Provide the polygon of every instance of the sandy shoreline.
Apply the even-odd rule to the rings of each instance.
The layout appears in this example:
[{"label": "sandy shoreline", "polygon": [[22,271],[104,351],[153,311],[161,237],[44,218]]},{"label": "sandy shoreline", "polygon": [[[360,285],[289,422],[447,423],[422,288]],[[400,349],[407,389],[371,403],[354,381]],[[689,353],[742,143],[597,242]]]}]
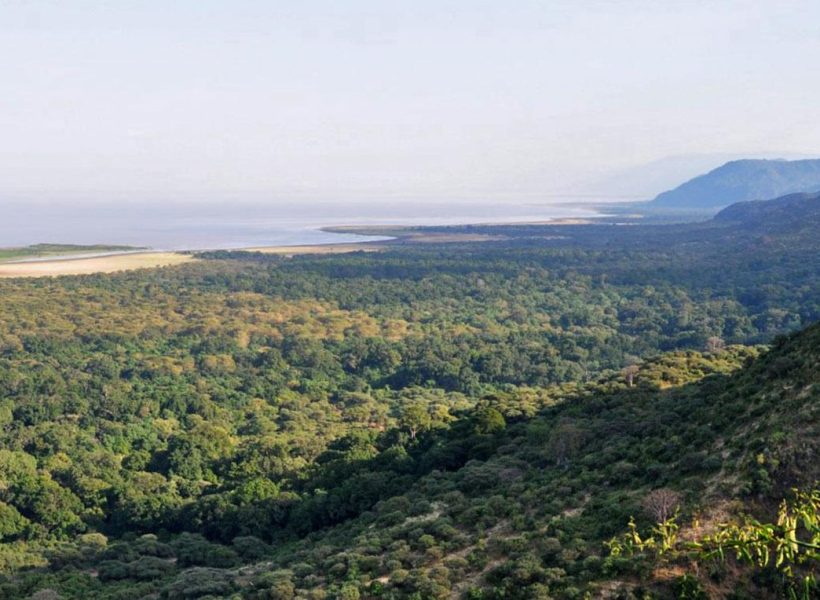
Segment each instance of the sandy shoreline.
[{"label": "sandy shoreline", "polygon": [[[0,262],[0,278],[28,278],[105,273],[178,265],[199,260],[192,254],[196,251],[126,251],[92,255],[63,256],[51,258],[47,256]],[[333,243],[306,245],[250,247],[236,250],[289,257],[301,255],[326,255],[359,252],[379,252],[391,245],[449,243],[473,243],[504,240],[506,236],[473,232],[447,231],[432,231],[425,227],[376,225],[359,226],[353,225],[342,225],[323,228],[323,231],[338,233],[355,233],[365,236],[387,236],[391,238],[371,241]],[[477,227],[507,225],[575,225],[592,224],[594,220],[578,218],[565,218],[534,222],[502,223],[484,223],[471,225]]]},{"label": "sandy shoreline", "polygon": [[[550,219],[521,221],[491,221],[472,223],[444,225],[341,225],[322,227],[323,231],[334,233],[349,233],[363,235],[376,235],[405,236],[423,229],[425,234],[434,233],[428,230],[435,229],[444,230],[454,228],[477,227],[475,228],[488,227],[523,226],[540,225],[578,225],[595,224],[598,219],[610,216],[605,214],[599,214],[595,218],[587,217],[559,217]],[[449,232],[442,231],[442,235]]]},{"label": "sandy shoreline", "polygon": [[311,254],[337,254],[355,252],[374,252],[379,251],[384,248],[385,240],[380,241],[348,243],[334,243],[311,245],[279,246],[255,247],[238,249],[239,251],[286,256],[304,255]]},{"label": "sandy shoreline", "polygon": [[[199,261],[194,255],[196,251],[156,251],[136,252],[131,251],[119,253],[107,253],[103,255],[86,256],[36,257],[23,260],[0,262],[0,278],[32,278],[101,273],[113,273],[132,270],[170,266]],[[296,246],[278,246],[243,248],[236,251],[253,252],[290,257],[298,255],[325,255],[358,252],[375,252],[384,249],[384,241],[370,242]]]},{"label": "sandy shoreline", "polygon": [[120,254],[107,254],[103,256],[87,257],[65,257],[24,262],[12,262],[0,263],[0,278],[30,277],[52,277],[64,275],[79,275],[99,273],[113,273],[123,271],[177,265],[196,260],[192,255],[175,252],[129,252]]}]

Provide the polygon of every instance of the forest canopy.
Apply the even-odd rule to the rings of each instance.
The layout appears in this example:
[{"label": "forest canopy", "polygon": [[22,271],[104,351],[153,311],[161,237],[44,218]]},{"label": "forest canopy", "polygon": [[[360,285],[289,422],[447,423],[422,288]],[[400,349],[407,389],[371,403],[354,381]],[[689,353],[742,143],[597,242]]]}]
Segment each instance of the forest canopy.
[{"label": "forest canopy", "polygon": [[[454,590],[468,598],[580,598],[615,580],[627,590],[671,594],[682,585],[702,590],[704,583],[681,577],[655,582],[649,557],[608,556],[602,543],[625,530],[631,516],[650,529],[659,497],[669,498],[662,516],[679,509],[686,519],[709,509],[706,500],[764,512],[794,487],[811,487],[816,447],[818,328],[794,338],[782,337],[820,318],[820,241],[810,230],[758,231],[713,224],[670,226],[488,226],[496,241],[420,246],[399,242],[380,252],[288,258],[244,252],[208,252],[195,264],[112,275],[0,281],[0,596],[11,598],[445,598]],[[746,589],[775,594],[793,585],[772,571],[739,577]],[[714,567],[725,582],[735,575]]]}]

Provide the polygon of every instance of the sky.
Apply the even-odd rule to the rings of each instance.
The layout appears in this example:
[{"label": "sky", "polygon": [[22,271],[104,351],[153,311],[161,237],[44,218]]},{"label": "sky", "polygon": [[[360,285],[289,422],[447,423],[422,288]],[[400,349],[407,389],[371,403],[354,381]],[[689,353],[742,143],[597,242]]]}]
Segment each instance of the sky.
[{"label": "sky", "polygon": [[704,164],[704,157],[820,155],[820,3],[815,0],[493,0],[264,0],[109,0],[0,0],[0,197],[48,202],[247,199],[267,202],[379,200],[436,201],[457,200],[526,201],[606,193],[604,181],[618,194],[647,193],[634,173],[646,164]]}]

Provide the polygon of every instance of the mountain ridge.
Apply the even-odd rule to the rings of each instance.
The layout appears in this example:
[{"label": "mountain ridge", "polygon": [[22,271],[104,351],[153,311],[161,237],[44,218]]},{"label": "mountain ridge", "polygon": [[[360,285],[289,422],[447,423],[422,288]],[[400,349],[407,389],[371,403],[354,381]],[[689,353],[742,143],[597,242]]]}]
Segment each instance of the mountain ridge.
[{"label": "mountain ridge", "polygon": [[689,180],[675,188],[662,193],[644,206],[653,209],[691,211],[715,211],[738,202],[770,199],[801,192],[811,193],[820,191],[820,159],[787,160],[742,159],[729,162],[704,174]]},{"label": "mountain ridge", "polygon": [[820,219],[820,192],[814,193],[795,193],[767,200],[756,200],[737,202],[723,209],[714,216],[713,220],[717,222],[727,222],[740,223],[751,227],[764,228],[771,223],[776,229],[793,228],[801,228]]}]

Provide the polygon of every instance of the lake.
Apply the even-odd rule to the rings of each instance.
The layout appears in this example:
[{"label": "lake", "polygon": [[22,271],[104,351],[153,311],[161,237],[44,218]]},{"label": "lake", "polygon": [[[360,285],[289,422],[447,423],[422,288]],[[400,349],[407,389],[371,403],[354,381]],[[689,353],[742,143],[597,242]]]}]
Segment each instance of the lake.
[{"label": "lake", "polygon": [[21,246],[39,243],[92,244],[122,244],[170,250],[225,249],[261,246],[306,245],[358,241],[375,238],[321,231],[322,227],[345,225],[442,225],[499,222],[521,222],[542,221],[557,218],[585,218],[597,216],[595,211],[567,204],[545,203],[455,202],[441,203],[419,202],[307,202],[303,201],[260,203],[227,202],[206,204],[149,202],[95,203],[26,203],[18,201],[5,204],[0,222],[0,247]]}]

